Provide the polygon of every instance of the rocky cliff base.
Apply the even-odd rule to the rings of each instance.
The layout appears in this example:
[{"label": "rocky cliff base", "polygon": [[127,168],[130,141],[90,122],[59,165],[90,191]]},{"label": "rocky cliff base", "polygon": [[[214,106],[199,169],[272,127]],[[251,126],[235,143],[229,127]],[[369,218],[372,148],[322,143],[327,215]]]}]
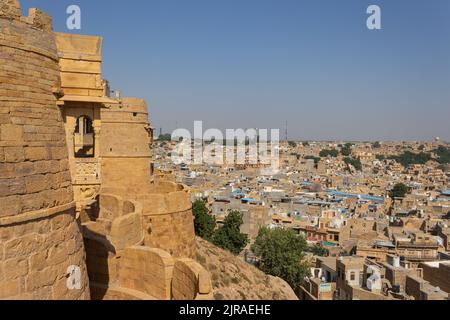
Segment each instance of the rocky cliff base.
[{"label": "rocky cliff base", "polygon": [[226,251],[225,251],[202,239],[196,238],[196,258],[199,263],[210,272],[214,291],[214,298],[217,300],[298,300],[298,299],[291,287],[283,280],[279,278],[267,275],[248,263]]}]

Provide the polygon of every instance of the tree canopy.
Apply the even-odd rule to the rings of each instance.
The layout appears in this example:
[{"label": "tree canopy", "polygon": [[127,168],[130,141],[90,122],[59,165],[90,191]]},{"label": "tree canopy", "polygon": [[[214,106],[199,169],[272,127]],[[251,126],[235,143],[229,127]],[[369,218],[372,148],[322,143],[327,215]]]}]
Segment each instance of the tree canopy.
[{"label": "tree canopy", "polygon": [[282,229],[278,228],[274,229],[262,228],[259,233],[253,246],[252,250],[259,259],[258,267],[267,274],[281,278],[288,282],[293,289],[297,290],[302,283],[305,277],[309,275],[309,270],[304,260],[304,252],[308,250],[306,241],[303,237],[299,236],[291,229]]},{"label": "tree canopy", "polygon": [[341,147],[341,154],[346,157],[350,156],[352,152],[352,148],[353,144],[349,143],[346,144],[342,146]]},{"label": "tree canopy", "polygon": [[345,159],[344,157],[344,162],[348,165],[352,165],[356,170],[361,171],[362,171],[362,164],[360,160],[355,158],[346,157]]},{"label": "tree canopy", "polygon": [[304,157],[306,160],[314,160],[314,163],[317,164],[321,161],[321,158],[319,157],[312,156],[309,155]]},{"label": "tree canopy", "polygon": [[310,247],[309,249],[309,253],[310,252],[316,256],[325,257],[326,257],[329,255],[329,251],[322,245],[318,244],[314,244],[316,245]]},{"label": "tree canopy", "polygon": [[425,164],[429,161],[434,160],[441,164],[450,164],[450,148],[442,146],[430,152],[424,152],[425,146],[421,145],[418,149],[423,152],[418,153],[410,151],[405,151],[398,155],[390,155],[386,156],[382,155],[377,155],[377,159],[382,160],[386,159],[395,160],[400,163],[405,167],[409,167],[411,165],[417,164],[421,165]]},{"label": "tree canopy", "polygon": [[419,164],[425,164],[429,161],[433,159],[432,155],[428,153],[420,152],[422,153],[416,153],[409,151],[405,151],[405,152],[401,154],[398,156],[392,156],[388,158],[391,159],[395,160],[400,163],[405,167],[409,167],[410,165]]},{"label": "tree canopy", "polygon": [[339,151],[335,149],[324,149],[319,153],[320,157],[324,158],[329,157],[333,157],[335,158],[339,156]]},{"label": "tree canopy", "polygon": [[171,141],[172,139],[172,138],[171,134],[163,134],[159,136],[157,140],[160,141]]},{"label": "tree canopy", "polygon": [[401,183],[397,183],[393,188],[390,193],[391,198],[404,198],[408,192],[409,191],[408,187],[405,184]]},{"label": "tree canopy", "polygon": [[193,203],[193,207],[192,209],[194,217],[194,226],[196,235],[206,240],[211,240],[214,233],[215,228],[216,224],[215,218],[209,214],[209,211],[205,203],[201,200],[197,200]]},{"label": "tree canopy", "polygon": [[248,242],[248,236],[240,232],[240,228],[243,223],[243,215],[238,211],[229,211],[228,216],[225,218],[223,226],[216,230],[213,235],[212,239],[212,243],[217,246],[223,249],[227,250],[236,255],[237,255],[247,246]]},{"label": "tree canopy", "polygon": [[441,146],[433,152],[437,155],[437,161],[441,164],[450,164],[450,148],[447,148],[443,146]]}]

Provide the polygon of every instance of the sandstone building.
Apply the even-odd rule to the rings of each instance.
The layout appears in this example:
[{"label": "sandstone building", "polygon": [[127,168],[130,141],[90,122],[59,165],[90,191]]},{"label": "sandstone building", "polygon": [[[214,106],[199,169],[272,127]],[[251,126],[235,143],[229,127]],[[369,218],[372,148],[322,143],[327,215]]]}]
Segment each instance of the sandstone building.
[{"label": "sandstone building", "polygon": [[[101,77],[102,39],[98,37],[52,33],[52,18],[36,9],[31,9],[28,17],[22,17],[18,0],[0,0],[0,79],[0,135],[0,298],[60,299],[208,299],[212,297],[211,281],[208,272],[191,259],[195,256],[195,241],[190,196],[184,186],[154,178],[151,149],[153,134],[148,118],[148,109],[145,101],[133,98],[110,97],[108,82]],[[67,286],[67,272],[69,266],[79,266],[82,274],[82,289],[69,290]]]}]

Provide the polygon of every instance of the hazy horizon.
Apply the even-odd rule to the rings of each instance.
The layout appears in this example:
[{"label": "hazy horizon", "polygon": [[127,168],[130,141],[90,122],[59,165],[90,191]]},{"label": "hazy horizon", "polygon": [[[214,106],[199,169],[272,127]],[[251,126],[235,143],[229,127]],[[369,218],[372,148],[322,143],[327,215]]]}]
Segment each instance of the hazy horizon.
[{"label": "hazy horizon", "polygon": [[[95,0],[20,0],[24,11],[29,7],[37,7],[52,15],[55,31],[104,36],[103,77],[109,80],[113,89],[120,89],[123,96],[134,96],[146,99],[149,105],[151,122],[159,134],[159,127],[166,133],[179,127],[191,129],[195,120],[204,120],[204,128],[278,128],[284,140],[285,120],[289,121],[289,140],[362,141],[429,141],[437,137],[450,142],[450,2],[446,0],[386,1],[281,0],[214,1],[200,0],[133,0],[128,2]],[[74,32],[66,29],[66,7],[72,4],[80,5],[82,12],[82,30]],[[382,30],[371,31],[366,28],[367,7],[372,4],[380,5],[382,12]]]}]

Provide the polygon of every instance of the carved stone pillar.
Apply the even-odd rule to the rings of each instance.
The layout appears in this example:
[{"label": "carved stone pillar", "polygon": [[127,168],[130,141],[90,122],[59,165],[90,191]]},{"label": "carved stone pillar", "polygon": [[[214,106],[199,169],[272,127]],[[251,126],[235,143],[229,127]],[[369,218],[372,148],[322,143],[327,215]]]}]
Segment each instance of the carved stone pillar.
[{"label": "carved stone pillar", "polygon": [[94,128],[94,157],[97,159],[101,158],[100,157],[100,140],[101,128],[99,125],[95,125]]}]

